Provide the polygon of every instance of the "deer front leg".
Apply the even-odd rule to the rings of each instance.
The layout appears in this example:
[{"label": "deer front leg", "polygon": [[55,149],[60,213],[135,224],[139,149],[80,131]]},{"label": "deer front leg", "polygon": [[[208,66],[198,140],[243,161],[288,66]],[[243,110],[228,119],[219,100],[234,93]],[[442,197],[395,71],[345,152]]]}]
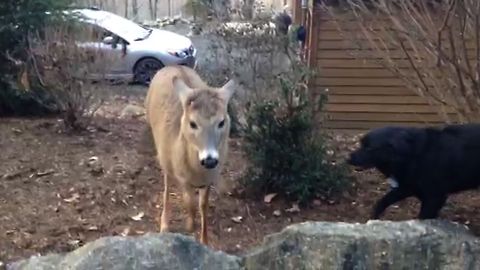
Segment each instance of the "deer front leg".
[{"label": "deer front leg", "polygon": [[200,241],[201,243],[206,245],[208,244],[207,233],[207,220],[206,222],[207,216],[208,201],[209,191],[209,186],[207,186],[207,187],[199,189],[199,204],[201,220],[201,226]]},{"label": "deer front leg", "polygon": [[165,172],[164,177],[164,184],[163,203],[163,207],[160,220],[160,232],[168,232],[169,230],[169,222],[171,210],[171,208],[169,200],[169,184],[170,176],[168,176]]},{"label": "deer front leg", "polygon": [[194,227],[195,211],[195,202],[194,204],[195,191],[192,187],[187,185],[183,187],[183,200],[186,213],[187,214],[185,228],[186,226],[186,231],[190,233],[194,231]]}]

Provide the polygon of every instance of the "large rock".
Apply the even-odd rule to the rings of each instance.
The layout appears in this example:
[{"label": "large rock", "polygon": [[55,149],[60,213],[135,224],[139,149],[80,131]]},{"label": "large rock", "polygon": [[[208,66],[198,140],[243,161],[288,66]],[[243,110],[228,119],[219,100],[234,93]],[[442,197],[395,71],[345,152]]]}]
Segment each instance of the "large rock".
[{"label": "large rock", "polygon": [[10,265],[7,269],[20,270],[115,270],[172,269],[179,270],[206,269],[210,270],[223,269],[286,269],[359,270],[376,269],[387,270],[391,269],[412,270],[428,269],[475,270],[480,269],[480,240],[473,236],[462,226],[444,221],[414,221],[398,222],[376,221],[365,224],[331,223],[323,222],[308,222],[289,226],[281,232],[266,237],[264,244],[248,253],[242,258],[211,250],[197,242],[193,238],[176,234],[149,234],[139,237],[105,237],[64,255],[50,255],[42,257],[36,257]]},{"label": "large rock", "polygon": [[360,224],[309,222],[290,226],[281,232],[266,237],[263,245],[247,255],[245,264],[247,269],[373,269],[453,269],[457,270],[466,269],[480,269],[480,242],[463,227],[452,223],[437,221],[415,221],[397,222],[373,221],[366,224]]},{"label": "large rock", "polygon": [[63,256],[59,255],[52,255],[33,258],[15,263],[6,268],[14,270],[107,270],[134,270],[173,269],[177,270],[186,269],[210,270],[241,269],[241,259],[221,252],[213,251],[195,241],[193,238],[177,234],[147,234],[140,237],[107,237],[99,239]]}]

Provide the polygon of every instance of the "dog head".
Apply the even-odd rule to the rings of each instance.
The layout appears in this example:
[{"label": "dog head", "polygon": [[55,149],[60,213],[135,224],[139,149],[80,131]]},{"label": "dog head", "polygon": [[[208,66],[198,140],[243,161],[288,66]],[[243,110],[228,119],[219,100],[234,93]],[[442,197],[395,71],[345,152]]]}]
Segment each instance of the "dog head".
[{"label": "dog head", "polygon": [[385,127],[372,130],[361,138],[359,148],[351,153],[347,162],[351,165],[355,166],[361,169],[367,169],[376,168],[386,176],[389,177],[393,175],[414,155],[418,152],[418,144],[423,138],[421,130],[416,128],[394,127]]}]

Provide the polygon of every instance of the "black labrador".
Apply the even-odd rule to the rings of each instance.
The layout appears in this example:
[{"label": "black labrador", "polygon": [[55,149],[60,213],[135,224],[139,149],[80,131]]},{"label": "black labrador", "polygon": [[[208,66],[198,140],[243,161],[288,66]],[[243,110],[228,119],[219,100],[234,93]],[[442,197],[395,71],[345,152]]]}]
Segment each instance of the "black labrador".
[{"label": "black labrador", "polygon": [[445,203],[449,194],[476,188],[480,186],[480,124],[468,124],[464,125],[449,125],[441,128],[429,127],[425,128],[397,127],[393,126],[375,129],[371,131],[361,138],[359,149],[351,153],[347,163],[362,169],[377,168],[385,177],[389,178],[392,188],[387,194],[376,203],[371,218],[378,219],[387,207],[408,197],[414,196],[421,201],[421,208],[418,219],[430,219],[437,218],[439,212]]}]

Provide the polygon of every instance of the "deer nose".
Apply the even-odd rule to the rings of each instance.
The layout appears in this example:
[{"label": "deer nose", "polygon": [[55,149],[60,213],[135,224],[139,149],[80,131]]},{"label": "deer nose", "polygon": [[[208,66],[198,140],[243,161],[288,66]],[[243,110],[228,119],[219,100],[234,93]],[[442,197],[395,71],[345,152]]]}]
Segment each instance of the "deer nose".
[{"label": "deer nose", "polygon": [[211,169],[215,168],[218,164],[218,159],[214,158],[211,156],[207,156],[206,158],[201,160],[200,162],[203,167],[207,169]]}]

